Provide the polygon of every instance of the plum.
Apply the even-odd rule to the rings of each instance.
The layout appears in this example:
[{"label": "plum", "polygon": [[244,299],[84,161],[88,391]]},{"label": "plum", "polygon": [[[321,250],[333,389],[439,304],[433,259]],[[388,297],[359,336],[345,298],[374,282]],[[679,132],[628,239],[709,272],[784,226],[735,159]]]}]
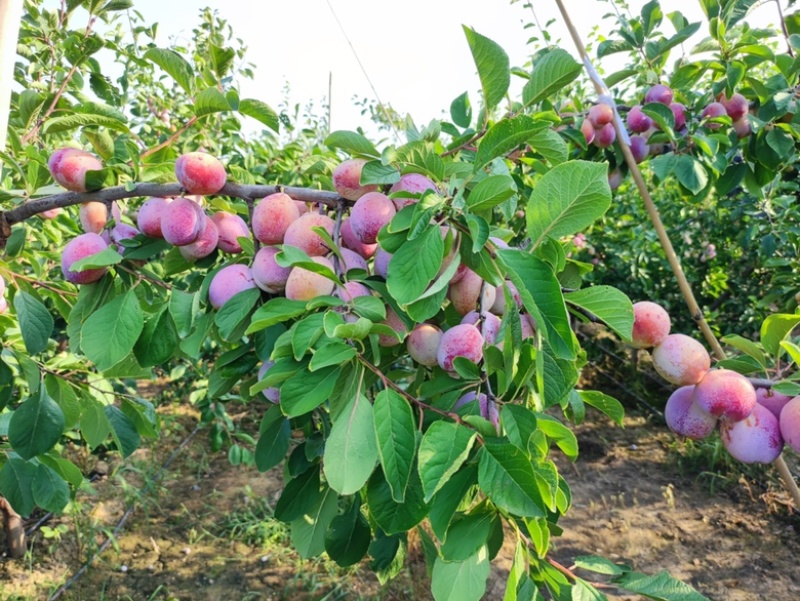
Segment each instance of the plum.
[{"label": "plum", "polygon": [[297,202],[284,193],[276,193],[265,197],[258,202],[253,210],[252,227],[255,237],[263,244],[270,245],[283,243],[285,234],[290,225],[301,217]]},{"label": "plum", "polygon": [[[334,292],[335,283],[326,277],[318,273],[303,268],[298,266],[294,266],[291,271],[286,282],[285,291],[286,298],[293,300],[300,300],[305,301],[310,300],[319,296],[330,295]],[[334,267],[330,260],[321,256],[311,256],[312,260],[321,265],[325,265],[333,271]]]},{"label": "plum", "polygon": [[194,261],[209,255],[217,248],[219,237],[217,227],[211,217],[205,216],[206,224],[202,234],[193,242],[187,245],[178,247],[181,255],[188,261]]},{"label": "plum", "polygon": [[[262,393],[267,400],[276,404],[280,402],[280,389],[276,387],[269,387],[262,390]],[[274,366],[275,362],[267,360],[263,363],[258,372],[258,381],[261,381],[266,375],[270,368]]]},{"label": "plum", "polygon": [[323,227],[331,237],[335,226],[334,222],[330,217],[316,213],[310,212],[301,216],[290,224],[285,233],[284,240],[284,244],[291,245],[301,249],[307,254],[312,257],[317,256],[321,257],[327,254],[330,250],[327,244],[322,237],[311,229],[315,227]]},{"label": "plum", "polygon": [[652,119],[642,111],[641,105],[635,105],[630,110],[627,115],[626,121],[627,125],[631,132],[636,133],[643,133],[648,131],[653,125]]},{"label": "plum", "polygon": [[79,149],[67,147],[56,151],[49,157],[48,166],[51,175],[55,181],[69,191],[78,192],[86,192],[86,171],[94,171],[103,169],[101,161],[95,155]]},{"label": "plum", "polygon": [[589,110],[587,118],[595,129],[599,129],[604,126],[612,122],[614,118],[614,110],[607,104],[601,103],[592,106]]},{"label": "plum", "polygon": [[669,335],[671,324],[670,316],[665,309],[656,303],[649,301],[641,301],[633,304],[634,320],[631,345],[635,348],[650,348],[658,345]]},{"label": "plum", "polygon": [[652,351],[653,364],[659,375],[666,380],[678,386],[697,384],[709,370],[711,361],[709,354],[701,343],[690,337],[683,334],[670,334],[659,344]]},{"label": "plum", "polygon": [[246,290],[256,288],[251,269],[247,266],[242,264],[233,264],[222,268],[214,275],[209,286],[208,293],[208,298],[210,303],[214,308],[219,309],[229,300],[237,294]]},{"label": "plum", "polygon": [[353,232],[349,218],[345,218],[342,222],[340,227],[341,245],[348,249],[357,253],[366,259],[371,258],[376,252],[378,248],[378,244],[364,244],[357,238]]},{"label": "plum", "polygon": [[163,238],[161,226],[162,218],[165,208],[172,200],[160,197],[151,197],[140,206],[137,216],[137,224],[140,230],[145,236],[153,238]]},{"label": "plum", "polygon": [[674,391],[667,401],[664,412],[664,416],[668,426],[675,434],[696,440],[700,440],[710,435],[716,427],[718,418],[706,412],[693,401],[694,386],[683,386]]},{"label": "plum", "polygon": [[723,417],[735,422],[742,420],[749,416],[756,404],[756,390],[746,377],[732,370],[720,368],[708,371],[696,386],[694,393],[694,401],[709,414],[719,417]]},{"label": "plum", "polygon": [[246,222],[238,215],[223,211],[219,211],[211,216],[211,219],[216,226],[218,233],[218,241],[217,246],[221,251],[233,254],[237,254],[242,252],[242,247],[237,238],[250,238],[250,230]]},{"label": "plum", "polygon": [[360,181],[363,167],[368,161],[365,159],[358,158],[346,160],[339,164],[334,170],[332,176],[333,185],[337,193],[345,199],[355,201],[367,193],[377,191],[379,187],[375,184],[365,185],[361,185]]},{"label": "plum", "polygon": [[409,193],[421,195],[428,190],[436,191],[436,186],[434,182],[422,174],[416,173],[409,173],[402,176],[399,181],[392,185],[389,191],[390,195],[398,194],[392,199],[398,212],[404,207],[417,202],[416,198],[407,197],[402,193]]},{"label": "plum", "polygon": [[666,105],[672,104],[673,98],[673,91],[667,86],[663,84],[656,84],[647,91],[645,98],[645,103],[660,103]]},{"label": "plum", "polygon": [[760,463],[767,464],[773,462],[781,453],[784,443],[778,419],[768,409],[756,404],[751,414],[743,420],[735,421],[724,419],[720,420],[720,435],[723,445],[731,456],[744,463]]},{"label": "plum", "polygon": [[206,215],[198,203],[185,197],[178,197],[164,207],[162,212],[161,229],[164,240],[176,246],[182,246],[194,242],[204,231],[206,224]]},{"label": "plum", "polygon": [[407,347],[409,354],[413,360],[423,365],[431,367],[437,364],[437,351],[442,337],[442,333],[441,329],[434,325],[426,323],[415,325],[407,339]]},{"label": "plum", "polygon": [[370,192],[360,197],[355,203],[351,210],[349,222],[353,232],[358,240],[364,244],[375,244],[379,230],[389,223],[396,213],[395,204],[384,194],[377,192]]},{"label": "plum", "polygon": [[491,285],[484,286],[484,280],[476,273],[470,269],[466,269],[465,273],[460,280],[454,283],[450,283],[448,293],[452,306],[459,314],[463,316],[472,311],[480,308],[479,305],[481,294],[481,290],[483,290],[483,306],[488,308],[492,306],[496,299],[496,287]]},{"label": "plum", "polygon": [[282,267],[276,262],[275,257],[280,251],[279,247],[263,246],[255,255],[252,267],[253,277],[256,284],[259,288],[269,293],[274,294],[281,293],[285,289],[288,278],[292,270],[292,267]]},{"label": "plum", "polygon": [[452,327],[443,333],[437,352],[437,362],[442,369],[448,372],[454,372],[453,362],[456,357],[464,357],[477,364],[483,359],[483,349],[484,339],[477,327],[471,324],[460,324]]},{"label": "plum", "polygon": [[175,173],[178,181],[188,194],[204,195],[215,194],[221,190],[226,182],[227,176],[224,165],[215,157],[205,152],[192,152],[181,155],[175,162]]},{"label": "plum", "polygon": [[71,266],[79,260],[105,250],[109,246],[98,233],[89,232],[78,236],[68,242],[62,252],[61,267],[64,278],[68,281],[75,284],[88,284],[99,280],[107,271],[106,266],[94,269],[87,269],[79,272],[71,270]]},{"label": "plum", "polygon": [[786,404],[788,404],[792,397],[776,392],[771,388],[756,388],[756,399],[757,403],[767,408],[779,419],[782,410]]},{"label": "plum", "polygon": [[782,436],[787,445],[800,454],[800,396],[796,396],[785,405],[780,415],[780,428]]},{"label": "plum", "polygon": [[379,322],[392,328],[398,334],[399,338],[386,334],[379,334],[378,340],[378,344],[383,347],[393,347],[401,344],[405,339],[408,332],[407,327],[405,323],[391,306],[386,305],[386,316],[385,321]]}]

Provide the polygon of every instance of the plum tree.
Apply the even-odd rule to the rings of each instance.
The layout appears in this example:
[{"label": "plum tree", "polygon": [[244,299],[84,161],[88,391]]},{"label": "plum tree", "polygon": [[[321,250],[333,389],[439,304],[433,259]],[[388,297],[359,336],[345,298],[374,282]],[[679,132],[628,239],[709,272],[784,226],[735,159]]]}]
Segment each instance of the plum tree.
[{"label": "plum tree", "polygon": [[227,175],[224,165],[215,157],[205,152],[192,152],[181,155],[175,162],[175,174],[178,181],[189,195],[206,195],[215,194],[221,190],[227,181]]}]

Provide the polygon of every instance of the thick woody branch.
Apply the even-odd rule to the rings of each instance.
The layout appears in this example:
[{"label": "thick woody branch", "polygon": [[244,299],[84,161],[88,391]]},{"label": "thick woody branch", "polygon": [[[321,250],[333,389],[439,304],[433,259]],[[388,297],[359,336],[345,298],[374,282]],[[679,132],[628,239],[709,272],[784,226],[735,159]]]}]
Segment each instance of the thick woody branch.
[{"label": "thick woody branch", "polygon": [[[15,208],[0,214],[0,221],[9,226],[23,221],[41,212],[60,207],[66,207],[90,201],[106,202],[137,197],[171,197],[183,195],[185,191],[179,183],[160,184],[150,183],[140,183],[130,186],[118,186],[87,193],[68,192],[26,202]],[[306,188],[288,187],[272,185],[245,185],[228,182],[217,194],[223,196],[233,197],[249,200],[260,198],[282,191],[296,200],[318,203],[334,207],[351,202],[342,198],[334,192]]]},{"label": "thick woody branch", "polygon": [[24,556],[26,550],[25,533],[22,519],[18,513],[12,508],[10,504],[4,497],[0,496],[0,514],[3,518],[7,549],[8,556],[12,558],[20,558]]}]

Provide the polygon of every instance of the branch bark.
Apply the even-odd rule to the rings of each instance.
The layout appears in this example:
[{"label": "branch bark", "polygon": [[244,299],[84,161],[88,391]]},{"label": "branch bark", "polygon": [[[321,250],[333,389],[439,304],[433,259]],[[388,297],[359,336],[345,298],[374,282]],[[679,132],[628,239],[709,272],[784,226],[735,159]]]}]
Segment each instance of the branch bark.
[{"label": "branch bark", "polygon": [[21,517],[4,497],[0,496],[0,512],[3,517],[4,527],[8,556],[15,559],[23,557],[26,551],[26,542],[23,521]]}]

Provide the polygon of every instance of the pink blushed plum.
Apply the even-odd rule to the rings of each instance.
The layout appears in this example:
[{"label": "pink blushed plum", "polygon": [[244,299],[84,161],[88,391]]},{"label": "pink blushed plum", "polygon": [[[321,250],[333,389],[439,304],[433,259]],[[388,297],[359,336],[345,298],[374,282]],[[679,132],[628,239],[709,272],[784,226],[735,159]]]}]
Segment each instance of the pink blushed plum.
[{"label": "pink blushed plum", "polygon": [[672,104],[673,98],[673,91],[667,86],[663,84],[656,84],[650,88],[646,94],[645,99],[645,103],[660,103],[666,105]]},{"label": "pink blushed plum", "polygon": [[374,273],[385,279],[387,278],[389,261],[390,262],[393,255],[379,247],[375,254],[373,266]]},{"label": "pink blushed plum", "polygon": [[151,197],[140,206],[137,217],[137,224],[140,230],[145,236],[153,238],[163,238],[161,227],[162,218],[165,208],[172,200],[160,197]]},{"label": "pink blushed plum", "polygon": [[745,116],[738,120],[733,122],[732,127],[738,138],[744,138],[752,134],[752,127],[749,119]]},{"label": "pink blushed plum", "polygon": [[587,144],[591,144],[595,139],[596,131],[592,124],[588,119],[584,119],[581,125],[580,129],[585,139]]},{"label": "pink blushed plum", "polygon": [[600,148],[606,148],[612,145],[616,139],[616,132],[613,123],[607,123],[607,124],[596,130],[596,134],[593,141],[594,145]]},{"label": "pink blushed plum", "polygon": [[719,100],[725,109],[726,113],[730,117],[732,121],[737,121],[743,118],[749,111],[749,102],[741,93],[735,93],[729,98],[725,98],[723,95]]},{"label": "pink blushed plum", "polygon": [[[269,387],[261,391],[263,395],[268,401],[276,404],[280,402],[280,390],[276,387]],[[258,381],[263,380],[270,368],[274,366],[275,362],[267,360],[263,363],[258,372]]]},{"label": "pink blushed plum", "polygon": [[[334,292],[335,283],[321,274],[296,266],[292,269],[286,282],[285,293],[286,298],[292,300],[308,301],[319,296],[330,295]],[[326,266],[333,271],[333,265],[329,259],[321,256],[312,256],[312,260],[318,264]]]},{"label": "pink blushed plum", "polygon": [[85,233],[100,233],[105,227],[108,221],[109,216],[107,207],[105,203],[94,201],[82,203],[79,209],[79,219],[82,227]]},{"label": "pink blushed plum", "polygon": [[650,153],[650,149],[646,139],[642,136],[636,135],[630,137],[630,149],[636,163],[639,164],[648,158]]},{"label": "pink blushed plum", "polygon": [[255,256],[252,267],[253,277],[256,284],[259,288],[269,293],[274,294],[283,292],[293,267],[282,267],[276,262],[275,257],[281,250],[275,247],[266,246],[259,249]]},{"label": "pink blushed plum", "polygon": [[284,238],[284,244],[290,245],[299,248],[312,257],[317,256],[321,257],[327,254],[330,250],[322,237],[311,229],[315,227],[323,227],[331,237],[333,235],[334,227],[334,222],[330,217],[313,212],[309,212],[291,223],[287,229]]},{"label": "pink blushed plum", "polygon": [[389,223],[396,213],[395,204],[385,195],[378,192],[370,192],[359,198],[351,209],[350,220],[350,226],[357,239],[364,244],[375,244],[379,230]]},{"label": "pink blushed plum", "polygon": [[448,372],[454,372],[453,363],[456,357],[464,357],[477,364],[482,360],[484,339],[477,327],[471,324],[459,324],[449,329],[443,333],[437,352],[437,362],[442,369]]},{"label": "pink blushed plum", "polygon": [[621,185],[624,180],[623,174],[620,169],[616,168],[610,172],[608,176],[608,180],[609,188],[613,191],[617,190]]},{"label": "pink blushed plum", "polygon": [[470,391],[461,396],[452,407],[452,410],[455,411],[473,402],[478,401],[480,407],[487,404],[488,399],[486,394],[474,391]]},{"label": "pink blushed plum", "polygon": [[42,219],[49,220],[55,219],[59,215],[64,211],[61,207],[55,207],[55,208],[43,211],[39,215]]},{"label": "pink blushed plum", "polygon": [[409,173],[402,176],[399,181],[392,185],[389,191],[390,195],[398,195],[392,198],[398,212],[406,206],[417,202],[417,198],[413,198],[403,195],[407,193],[421,195],[428,190],[436,191],[436,186],[434,182],[424,175],[416,173]]},{"label": "pink blushed plum", "polygon": [[483,286],[484,281],[478,274],[471,270],[467,269],[464,275],[459,281],[450,284],[448,293],[451,303],[456,311],[463,316],[472,311],[478,309],[482,290],[483,290],[483,307],[491,307],[494,303],[496,299],[496,290],[495,286],[489,285]]},{"label": "pink blushed plum", "polygon": [[442,330],[433,324],[423,323],[414,327],[407,339],[407,347],[409,354],[416,362],[426,366],[431,367],[437,364],[437,352],[442,336]]},{"label": "pink blushed plum", "polygon": [[75,284],[88,284],[99,280],[106,273],[107,268],[88,269],[79,272],[71,270],[71,266],[77,261],[105,250],[108,246],[99,234],[89,232],[78,236],[69,242],[62,251],[61,267],[65,280]]},{"label": "pink blushed plum", "polygon": [[334,294],[346,302],[350,303],[354,301],[355,298],[360,297],[371,296],[372,294],[371,289],[359,282],[355,281],[347,281],[342,286],[338,286]]},{"label": "pink blushed plum", "polygon": [[758,463],[767,464],[773,462],[781,453],[784,443],[778,419],[768,409],[756,404],[751,414],[743,420],[736,421],[722,419],[720,423],[720,435],[723,445],[731,456],[744,463]]},{"label": "pink blushed plum", "polygon": [[341,245],[348,249],[357,253],[366,259],[371,258],[376,252],[378,248],[378,244],[364,244],[357,238],[352,229],[349,217],[345,218],[342,222],[340,227]]},{"label": "pink blushed plum", "polygon": [[631,345],[635,348],[650,348],[658,345],[669,335],[671,324],[670,316],[665,309],[656,303],[649,301],[641,301],[633,304],[634,320]]},{"label": "pink blushed plum", "polygon": [[780,428],[782,436],[786,444],[796,452],[800,454],[800,396],[796,396],[784,406],[780,416]]},{"label": "pink blushed plum", "polygon": [[486,345],[492,345],[496,343],[498,338],[498,334],[502,323],[499,317],[491,313],[486,313],[481,321],[481,316],[478,311],[471,311],[464,316],[461,321],[462,324],[470,324],[478,326],[478,322],[482,321],[479,328]]},{"label": "pink blushed plum", "polygon": [[217,245],[220,250],[232,254],[240,254],[243,249],[237,238],[250,238],[250,230],[246,222],[238,215],[222,211],[212,214],[211,219],[217,228],[218,234],[218,241]]},{"label": "pink blushed plum", "polygon": [[674,119],[674,130],[677,131],[683,130],[686,126],[686,108],[683,104],[679,103],[671,103],[669,106],[672,111]]},{"label": "pink blushed plum", "polygon": [[252,227],[255,237],[263,244],[270,245],[283,243],[286,231],[292,223],[299,219],[300,215],[296,201],[284,193],[276,193],[265,197],[258,202],[253,210]]},{"label": "pink blushed plum", "polygon": [[686,386],[676,389],[669,398],[664,411],[664,416],[668,426],[675,434],[695,440],[699,440],[707,437],[715,430],[718,421],[717,417],[711,415],[699,407],[693,400],[694,386]]},{"label": "pink blushed plum", "polygon": [[103,169],[101,161],[94,155],[83,150],[67,147],[56,151],[49,157],[48,167],[53,179],[67,190],[75,192],[86,192],[86,171],[94,171]]},{"label": "pink blushed plum", "polygon": [[217,248],[219,237],[217,227],[211,217],[205,216],[206,222],[205,228],[195,241],[187,245],[178,247],[181,255],[188,261],[194,261],[209,255]]},{"label": "pink blushed plum", "polygon": [[635,105],[629,110],[626,120],[627,125],[631,132],[636,133],[643,133],[648,131],[653,125],[652,119],[642,111],[642,107],[639,105]]},{"label": "pink blushed plum", "polygon": [[344,198],[353,201],[357,200],[364,195],[378,190],[378,186],[374,184],[366,185],[361,185],[360,181],[363,167],[368,161],[365,159],[348,159],[339,164],[334,170],[332,176],[333,185],[337,193]]},{"label": "pink blushed plum", "polygon": [[788,404],[792,397],[782,394],[776,392],[770,388],[756,388],[756,397],[757,403],[771,411],[776,418],[780,418],[781,410]]},{"label": "pink blushed plum", "polygon": [[175,173],[178,180],[188,194],[206,195],[218,193],[225,184],[227,177],[224,165],[215,157],[209,154],[201,152],[192,152],[181,155],[177,160],[175,166]]},{"label": "pink blushed plum", "polygon": [[593,106],[589,109],[587,118],[595,129],[599,129],[607,124],[611,123],[614,118],[614,110],[607,104],[602,103]]},{"label": "pink blushed plum", "polygon": [[386,334],[379,334],[378,340],[378,344],[383,347],[392,347],[400,345],[405,339],[408,333],[407,327],[400,317],[388,304],[386,307],[386,319],[380,323],[387,325],[398,334],[399,338]]},{"label": "pink blushed plum", "polygon": [[[496,315],[504,315],[505,313],[506,302],[504,288],[503,284],[496,287],[495,301],[489,310]],[[522,302],[520,294],[515,285],[511,281],[506,281],[505,285],[508,286],[509,291],[518,309],[522,307]]]},{"label": "pink blushed plum", "polygon": [[[702,111],[702,119],[712,119],[724,116],[727,116],[727,112],[722,104],[718,102],[712,102]],[[716,130],[721,127],[721,123],[706,123],[707,127],[712,130]]]},{"label": "pink blushed plum", "polygon": [[203,232],[206,224],[206,216],[202,208],[194,201],[184,197],[178,197],[164,207],[162,212],[161,229],[164,239],[171,244],[178,246],[190,244],[196,240]]},{"label": "pink blushed plum", "polygon": [[237,294],[246,290],[256,288],[256,285],[253,279],[252,271],[248,266],[240,264],[233,264],[223,268],[215,274],[211,281],[208,291],[209,302],[214,308],[219,309],[229,300]]},{"label": "pink blushed plum", "polygon": [[746,377],[734,371],[727,369],[714,369],[707,372],[697,385],[694,394],[694,401],[704,410],[714,416],[727,418],[731,421],[741,421],[751,414],[756,404],[756,390]]},{"label": "pink blushed plum", "polygon": [[346,273],[352,270],[362,270],[368,272],[368,266],[366,260],[356,252],[346,248],[341,248],[340,251],[344,261],[344,265],[341,270]]},{"label": "pink blushed plum", "polygon": [[701,343],[684,334],[670,334],[658,345],[652,351],[653,364],[659,375],[669,382],[678,386],[697,384],[709,370],[711,361],[708,353]]}]

